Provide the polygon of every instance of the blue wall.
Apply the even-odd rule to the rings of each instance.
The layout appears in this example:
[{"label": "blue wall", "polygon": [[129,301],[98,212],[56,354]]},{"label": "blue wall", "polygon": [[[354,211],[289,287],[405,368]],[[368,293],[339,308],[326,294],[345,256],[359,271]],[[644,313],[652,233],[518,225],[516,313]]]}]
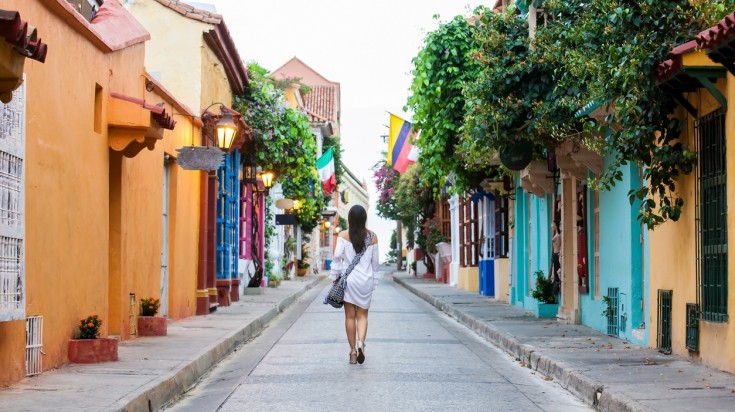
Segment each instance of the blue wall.
[{"label": "blue wall", "polygon": [[[515,219],[514,237],[512,242],[514,284],[511,288],[511,304],[531,310],[535,308],[537,303],[530,295],[529,288],[533,288],[535,277],[533,273],[541,269],[547,277],[549,272],[551,260],[550,225],[551,196],[547,194],[546,198],[539,198],[533,195],[530,196],[520,188],[518,180],[516,180]],[[529,229],[529,209],[532,221]],[[531,260],[531,266],[529,271],[529,256]]]},{"label": "blue wall", "polygon": [[[581,315],[581,323],[607,334],[607,319],[602,314],[605,308],[602,297],[608,294],[608,288],[618,288],[619,296],[619,337],[645,346],[648,333],[643,333],[643,340],[633,337],[633,328],[639,327],[643,319],[640,303],[644,292],[642,287],[644,275],[642,266],[643,248],[641,241],[641,226],[637,220],[638,202],[631,206],[628,197],[628,190],[640,187],[640,180],[637,167],[631,164],[620,167],[624,178],[608,191],[599,191],[600,202],[599,209],[600,275],[599,296],[596,300],[594,296],[595,285],[594,270],[594,191],[588,190],[588,207],[589,225],[588,230],[589,248],[588,252],[589,264],[590,293],[580,295]],[[605,160],[606,167],[611,160],[608,156]]]}]

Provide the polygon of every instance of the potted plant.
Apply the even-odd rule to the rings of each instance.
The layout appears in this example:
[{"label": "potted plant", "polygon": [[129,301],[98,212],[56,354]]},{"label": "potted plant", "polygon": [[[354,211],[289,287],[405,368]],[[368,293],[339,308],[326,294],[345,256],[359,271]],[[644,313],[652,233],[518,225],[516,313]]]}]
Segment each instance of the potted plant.
[{"label": "potted plant", "polygon": [[553,292],[552,285],[552,281],[545,276],[543,271],[540,270],[535,272],[536,278],[535,288],[532,293],[532,297],[538,301],[536,312],[537,317],[542,318],[551,318],[556,317],[558,310],[558,305],[555,294]]},{"label": "potted plant", "polygon": [[137,319],[138,331],[138,336],[167,336],[167,319],[156,315],[158,313],[160,306],[160,300],[156,298],[151,297],[149,298],[144,298],[140,300],[140,308],[141,312]]},{"label": "potted plant", "polygon": [[283,279],[282,273],[278,272],[274,272],[269,275],[268,280],[268,287],[275,288],[279,286],[280,286],[281,282]]},{"label": "potted plant", "polygon": [[114,361],[118,361],[118,340],[114,338],[101,338],[99,337],[102,320],[98,315],[92,314],[80,320],[79,328],[79,339],[69,339],[68,352],[69,363],[92,363]]}]

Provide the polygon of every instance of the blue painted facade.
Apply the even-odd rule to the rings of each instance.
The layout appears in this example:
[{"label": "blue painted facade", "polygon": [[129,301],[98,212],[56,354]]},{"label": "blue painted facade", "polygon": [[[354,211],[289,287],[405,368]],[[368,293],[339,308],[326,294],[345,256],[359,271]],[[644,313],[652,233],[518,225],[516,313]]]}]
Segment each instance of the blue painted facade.
[{"label": "blue painted facade", "polygon": [[512,263],[512,276],[510,296],[510,304],[533,311],[537,310],[538,302],[530,296],[535,286],[535,272],[541,270],[548,277],[551,263],[551,213],[552,198],[549,194],[543,198],[527,193],[520,188],[518,179],[516,179],[516,190],[514,210],[514,235],[511,243]]},{"label": "blue painted facade", "polygon": [[216,232],[217,237],[216,252],[216,278],[221,280],[238,278],[237,268],[239,253],[238,247],[239,239],[240,186],[239,179],[240,155],[239,151],[235,150],[231,154],[227,155],[223,164],[217,171],[218,181]]},{"label": "blue painted facade", "polygon": [[[588,218],[588,239],[589,273],[590,285],[588,294],[580,294],[581,323],[608,334],[608,319],[602,314],[606,307],[603,297],[613,292],[610,288],[617,288],[617,334],[609,333],[614,335],[640,345],[647,345],[648,333],[640,327],[644,324],[644,313],[648,313],[648,302],[642,302],[647,291],[648,275],[643,269],[644,253],[647,254],[647,236],[637,219],[638,203],[631,205],[628,199],[628,191],[642,186],[638,167],[631,164],[621,166],[623,180],[619,182],[609,191],[599,191],[599,285],[595,285],[595,253],[594,200],[595,192],[588,188],[587,214]],[[605,167],[613,160],[609,157],[605,157]],[[641,309],[641,302],[645,303],[645,309]],[[599,294],[595,296],[596,288]]]}]

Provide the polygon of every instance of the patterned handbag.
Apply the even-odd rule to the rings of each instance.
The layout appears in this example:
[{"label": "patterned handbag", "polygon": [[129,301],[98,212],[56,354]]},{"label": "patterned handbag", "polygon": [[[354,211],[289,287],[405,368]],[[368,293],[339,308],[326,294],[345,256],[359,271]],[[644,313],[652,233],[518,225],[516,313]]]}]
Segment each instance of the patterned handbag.
[{"label": "patterned handbag", "polygon": [[324,304],[328,304],[335,308],[339,308],[343,307],[344,301],[344,294],[347,278],[351,272],[360,260],[372,241],[373,233],[369,231],[365,241],[365,248],[355,256],[350,264],[343,274],[338,277],[334,282],[323,302]]}]

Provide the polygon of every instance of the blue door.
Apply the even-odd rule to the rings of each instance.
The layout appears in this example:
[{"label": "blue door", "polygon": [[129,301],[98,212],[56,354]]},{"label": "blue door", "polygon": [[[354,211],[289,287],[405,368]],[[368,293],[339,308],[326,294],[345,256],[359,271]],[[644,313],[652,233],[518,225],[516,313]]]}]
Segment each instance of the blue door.
[{"label": "blue door", "polygon": [[482,232],[481,237],[479,269],[479,294],[486,296],[495,296],[495,274],[494,270],[495,252],[495,214],[494,195],[486,193],[479,200],[479,207],[480,227]]}]

